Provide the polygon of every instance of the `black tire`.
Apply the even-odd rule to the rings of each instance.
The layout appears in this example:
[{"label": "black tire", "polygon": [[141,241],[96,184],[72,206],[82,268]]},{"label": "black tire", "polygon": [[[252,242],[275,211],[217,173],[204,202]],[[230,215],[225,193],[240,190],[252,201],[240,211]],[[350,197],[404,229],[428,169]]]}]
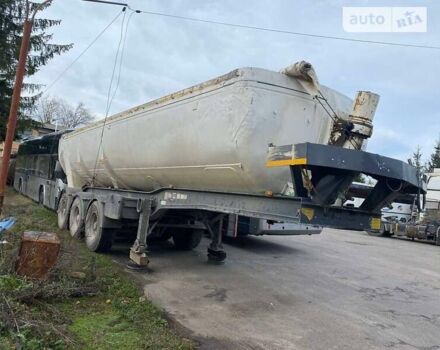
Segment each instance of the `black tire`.
[{"label": "black tire", "polygon": [[44,206],[44,189],[41,185],[39,189],[38,199],[38,203],[40,206]]},{"label": "black tire", "polygon": [[389,231],[386,231],[382,232],[380,236],[383,237],[387,237],[389,238],[393,236],[393,235],[394,234]]},{"label": "black tire", "polygon": [[366,231],[369,236],[380,237],[389,237],[391,236],[388,231],[369,230]]},{"label": "black tire", "polygon": [[63,192],[58,202],[57,214],[58,222],[58,227],[61,229],[67,229],[68,225],[69,217],[68,198],[66,194],[64,193]]},{"label": "black tire", "polygon": [[75,197],[75,198],[72,203],[69,213],[69,230],[72,237],[78,239],[82,238],[84,233],[84,221],[83,216],[82,203],[79,197]]},{"label": "black tire", "polygon": [[224,262],[227,256],[226,252],[222,250],[217,251],[211,250],[213,249],[208,248],[208,260],[212,262],[220,263]]},{"label": "black tire", "polygon": [[177,232],[173,233],[172,236],[173,242],[176,248],[180,250],[191,250],[197,247],[201,241],[204,231],[199,229],[194,230],[190,229],[182,229]]},{"label": "black tire", "polygon": [[86,245],[90,251],[99,252],[105,252],[110,250],[112,246],[113,242],[113,234],[112,230],[103,228],[103,221],[104,219],[102,207],[97,201],[93,201],[88,208],[87,213],[85,219],[85,223],[84,228]]},{"label": "black tire", "polygon": [[147,243],[149,244],[160,243],[168,241],[172,236],[171,232],[169,231],[165,231],[159,236],[157,236],[147,237]]},{"label": "black tire", "polygon": [[390,231],[386,230],[384,225],[382,223],[381,226],[379,230],[367,230],[368,235],[378,237],[391,237],[392,235],[392,233]]},{"label": "black tire", "polygon": [[440,246],[440,226],[438,227],[437,227],[435,240],[435,244],[438,246]]},{"label": "black tire", "polygon": [[164,231],[161,236],[155,237],[155,240],[158,242],[165,242],[169,240],[172,236],[172,232],[168,230]]}]

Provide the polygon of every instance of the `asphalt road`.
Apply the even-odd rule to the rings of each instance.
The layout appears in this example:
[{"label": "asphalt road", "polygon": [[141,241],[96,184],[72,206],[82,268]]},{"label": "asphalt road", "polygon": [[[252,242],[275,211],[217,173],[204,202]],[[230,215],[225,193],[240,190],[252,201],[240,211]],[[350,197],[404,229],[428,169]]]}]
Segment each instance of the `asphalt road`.
[{"label": "asphalt road", "polygon": [[[371,237],[364,233],[326,229],[320,236],[278,237],[253,237],[237,242],[225,245],[228,255],[227,263],[220,266],[208,264],[206,258],[207,239],[194,252],[177,252],[170,244],[151,248],[150,256],[151,260],[150,271],[135,274],[144,286],[145,293],[155,303],[164,309],[186,334],[199,341],[202,349],[430,349],[440,349],[440,248],[428,244],[395,239]],[[126,248],[114,254],[118,262],[125,261]]]}]

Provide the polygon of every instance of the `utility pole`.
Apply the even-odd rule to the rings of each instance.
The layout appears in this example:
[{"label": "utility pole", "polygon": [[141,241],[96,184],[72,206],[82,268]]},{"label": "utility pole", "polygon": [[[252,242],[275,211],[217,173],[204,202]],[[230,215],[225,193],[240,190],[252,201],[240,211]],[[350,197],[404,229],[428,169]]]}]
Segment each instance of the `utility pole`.
[{"label": "utility pole", "polygon": [[30,14],[30,5],[27,0],[26,17],[23,28],[23,35],[20,49],[19,58],[16,70],[16,75],[11,102],[10,111],[7,126],[7,131],[4,146],[0,172],[0,215],[2,212],[6,185],[10,158],[13,140],[14,140],[17,118],[24,76],[26,72],[26,64],[28,53],[32,28],[36,13],[52,2],[52,0],[46,0],[36,6]]}]

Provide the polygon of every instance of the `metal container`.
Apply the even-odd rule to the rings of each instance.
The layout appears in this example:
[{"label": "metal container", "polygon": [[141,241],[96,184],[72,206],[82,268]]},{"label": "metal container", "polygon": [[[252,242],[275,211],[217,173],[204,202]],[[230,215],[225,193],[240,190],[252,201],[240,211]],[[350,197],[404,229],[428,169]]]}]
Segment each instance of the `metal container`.
[{"label": "metal container", "polygon": [[[242,68],[217,78],[123,112],[63,136],[59,149],[59,157],[70,187],[80,187],[93,183],[98,186],[148,191],[167,186],[204,190],[229,191],[261,194],[270,191],[275,194],[284,192],[290,177],[289,168],[266,169],[266,155],[269,144],[279,145],[304,142],[327,144],[332,126],[331,119],[294,77],[271,71],[254,68]],[[353,102],[347,97],[321,85],[321,91],[340,117],[347,119]]]}]

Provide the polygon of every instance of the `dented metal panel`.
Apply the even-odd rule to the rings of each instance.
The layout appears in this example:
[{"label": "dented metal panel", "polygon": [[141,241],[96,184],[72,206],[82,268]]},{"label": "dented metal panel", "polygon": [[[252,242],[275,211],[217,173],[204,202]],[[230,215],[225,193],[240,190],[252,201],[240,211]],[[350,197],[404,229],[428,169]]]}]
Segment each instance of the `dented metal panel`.
[{"label": "dented metal panel", "polygon": [[[327,144],[332,126],[332,122],[327,115],[296,79],[280,73],[254,68],[242,68],[220,77],[123,112],[107,119],[104,127],[102,121],[68,134],[61,140],[59,153],[60,161],[67,175],[69,187],[80,187],[90,184],[94,177],[97,186],[148,191],[167,186],[205,190],[215,190],[254,193],[263,193],[267,191],[281,194],[290,178],[289,170],[284,168],[266,169],[267,144],[281,144],[307,142]],[[330,89],[321,86],[321,90],[341,117],[348,118],[352,100]],[[100,141],[103,126],[104,130],[101,148]]]}]

